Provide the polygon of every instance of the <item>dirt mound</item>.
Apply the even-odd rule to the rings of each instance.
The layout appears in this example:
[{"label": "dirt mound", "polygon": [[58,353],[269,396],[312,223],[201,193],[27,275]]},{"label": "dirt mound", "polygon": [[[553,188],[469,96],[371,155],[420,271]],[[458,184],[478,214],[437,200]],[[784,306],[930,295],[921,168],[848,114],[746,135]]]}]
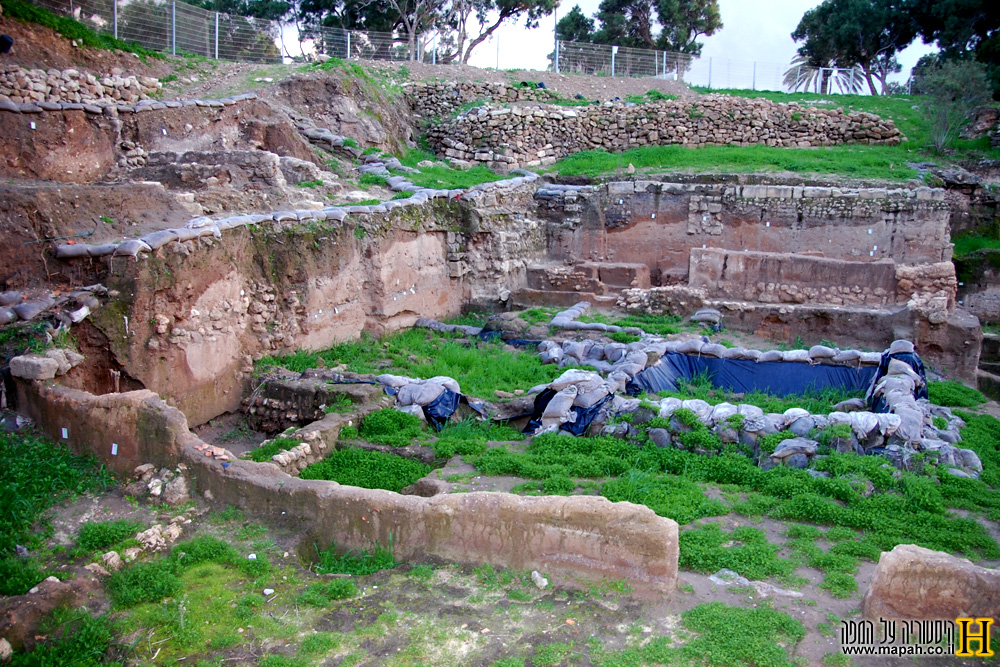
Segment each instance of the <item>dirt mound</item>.
[{"label": "dirt mound", "polygon": [[29,68],[51,69],[79,68],[89,70],[97,74],[108,74],[116,67],[128,74],[154,76],[158,77],[172,71],[172,65],[165,60],[148,58],[145,63],[135,54],[123,52],[73,46],[72,42],[46,27],[6,17],[0,17],[0,33],[11,36],[14,42],[10,51],[0,57],[0,66],[17,65]]}]

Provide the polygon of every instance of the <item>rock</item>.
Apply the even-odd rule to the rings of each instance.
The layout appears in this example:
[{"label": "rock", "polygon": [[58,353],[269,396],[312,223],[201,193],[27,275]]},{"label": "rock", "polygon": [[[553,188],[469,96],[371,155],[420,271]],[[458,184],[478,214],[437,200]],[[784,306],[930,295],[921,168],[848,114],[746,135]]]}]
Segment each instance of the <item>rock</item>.
[{"label": "rock", "polygon": [[771,457],[773,459],[781,459],[789,457],[796,454],[801,454],[807,456],[811,456],[815,454],[819,443],[813,440],[801,437],[798,437],[785,440],[779,443]]},{"label": "rock", "polygon": [[114,572],[118,571],[124,564],[119,554],[113,550],[104,554],[101,558],[103,563],[107,570]]},{"label": "rock", "polygon": [[155,471],[155,465],[147,463],[138,466],[134,469],[133,474],[135,478],[143,481],[147,481],[151,478]]},{"label": "rock", "polygon": [[54,359],[38,354],[29,354],[12,358],[10,362],[10,371],[13,376],[29,380],[50,380],[55,378],[60,364]]},{"label": "rock", "polygon": [[421,479],[413,484],[403,488],[400,492],[403,495],[412,495],[422,497],[431,497],[440,494],[448,493],[451,487],[449,483],[434,476],[430,476]]},{"label": "rock", "polygon": [[785,459],[785,465],[788,467],[800,469],[806,469],[809,465],[809,459],[805,454],[797,453],[790,456]]},{"label": "rock", "polygon": [[13,653],[13,649],[10,643],[4,638],[0,638],[0,663],[6,663],[11,657]]},{"label": "rock", "polygon": [[163,501],[170,505],[175,506],[179,505],[188,501],[190,489],[187,479],[182,475],[178,475],[164,486],[162,497]]},{"label": "rock", "polygon": [[[983,468],[981,461],[976,452],[970,449],[960,449],[959,452],[961,454],[962,464],[963,467],[971,469],[977,472],[981,472]],[[956,462],[958,457],[956,455]]]},{"label": "rock", "polygon": [[130,547],[123,552],[123,557],[126,562],[131,562],[137,559],[141,554],[143,550],[139,547]]},{"label": "rock", "polygon": [[796,419],[789,425],[788,430],[798,436],[803,437],[808,436],[815,426],[815,420],[810,416],[804,416]]},{"label": "rock", "polygon": [[648,434],[651,441],[659,448],[669,448],[672,444],[672,438],[670,433],[667,429],[659,428],[652,428],[654,429],[649,429]]},{"label": "rock", "polygon": [[110,577],[110,572],[101,565],[97,563],[90,563],[83,568],[98,577]]},{"label": "rock", "polygon": [[954,619],[960,617],[1000,617],[1000,571],[977,566],[965,559],[913,545],[898,545],[890,552],[883,552],[863,599],[864,616],[876,622],[878,618],[908,619]]},{"label": "rock", "polygon": [[537,571],[532,571],[531,576],[533,582],[537,588],[541,589],[545,589],[548,584],[548,580],[544,577]]},{"label": "rock", "polygon": [[274,589],[270,588],[267,588],[263,589],[262,594],[265,596],[269,596],[274,594]]}]

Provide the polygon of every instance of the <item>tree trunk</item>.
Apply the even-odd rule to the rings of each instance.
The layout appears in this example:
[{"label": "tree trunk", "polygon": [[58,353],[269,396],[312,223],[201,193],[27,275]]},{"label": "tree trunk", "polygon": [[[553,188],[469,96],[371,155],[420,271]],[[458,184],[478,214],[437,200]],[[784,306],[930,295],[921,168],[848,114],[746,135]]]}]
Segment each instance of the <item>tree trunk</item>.
[{"label": "tree trunk", "polygon": [[413,61],[417,60],[416,47],[416,38],[415,31],[416,25],[414,25],[413,29],[408,31],[409,60]]},{"label": "tree trunk", "polygon": [[495,32],[495,31],[509,15],[501,13],[497,21],[488,29],[473,40],[470,43],[462,59],[462,64],[467,64],[473,50],[476,47],[484,41]]},{"label": "tree trunk", "polygon": [[872,96],[878,96],[879,94],[877,90],[873,79],[873,75],[871,69],[870,63],[860,63],[864,73],[866,79],[869,86],[870,92]]}]

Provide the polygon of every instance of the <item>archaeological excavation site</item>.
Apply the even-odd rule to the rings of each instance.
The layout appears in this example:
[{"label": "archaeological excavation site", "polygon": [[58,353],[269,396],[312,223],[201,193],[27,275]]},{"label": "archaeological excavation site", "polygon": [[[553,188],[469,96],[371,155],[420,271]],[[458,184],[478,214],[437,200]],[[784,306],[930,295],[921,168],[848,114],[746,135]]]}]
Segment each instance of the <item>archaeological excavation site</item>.
[{"label": "archaeological excavation site", "polygon": [[[0,61],[0,662],[13,665],[416,666],[990,664],[991,625],[963,626],[955,620],[1000,618],[1000,212],[1000,135],[995,107],[950,155],[928,151],[924,97],[710,91],[663,78],[620,78],[332,58],[259,64],[91,46],[42,9],[12,0],[0,19],[14,46]],[[895,646],[897,653],[850,654],[858,646]]]}]

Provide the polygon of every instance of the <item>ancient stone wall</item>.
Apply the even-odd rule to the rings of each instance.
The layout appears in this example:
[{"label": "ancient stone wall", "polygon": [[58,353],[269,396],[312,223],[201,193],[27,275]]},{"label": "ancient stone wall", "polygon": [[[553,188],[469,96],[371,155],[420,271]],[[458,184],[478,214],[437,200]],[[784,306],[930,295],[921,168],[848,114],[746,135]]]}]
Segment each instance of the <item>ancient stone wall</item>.
[{"label": "ancient stone wall", "polygon": [[449,116],[466,104],[490,101],[498,104],[522,102],[550,101],[556,97],[550,90],[531,87],[512,86],[506,83],[494,83],[467,81],[463,82],[415,82],[406,85],[404,89],[411,108],[419,115],[430,118],[443,118]]},{"label": "ancient stone wall", "polygon": [[163,85],[154,77],[127,75],[116,67],[114,73],[104,76],[99,76],[74,69],[57,70],[26,69],[12,64],[0,68],[0,103],[6,102],[15,104],[28,103],[41,103],[43,110],[51,103],[76,103],[104,105],[122,103],[132,103],[147,99]]},{"label": "ancient stone wall", "polygon": [[757,99],[710,95],[691,100],[658,102],[632,106],[617,103],[591,107],[565,108],[555,106],[533,107],[480,107],[429,129],[426,137],[435,151],[449,158],[504,169],[550,164],[561,157],[581,151],[599,149],[617,152],[642,146],[679,145],[691,146],[714,145],[805,147],[856,143],[897,145],[903,138],[892,122],[868,113],[845,113],[840,109],[815,109]]},{"label": "ancient stone wall", "polygon": [[419,317],[445,317],[459,313],[464,303],[498,304],[506,291],[516,291],[525,285],[526,267],[544,255],[544,226],[522,213],[531,203],[529,187],[467,193],[462,201],[439,200],[382,213],[360,213],[346,221],[296,219],[228,229],[218,239],[211,233],[170,241],[152,253],[140,253],[136,259],[109,256],[98,266],[103,281],[121,297],[92,318],[127,373],[181,409],[194,424],[238,408],[255,358],[300,349],[322,349],[366,332],[378,335],[414,325]]},{"label": "ancient stone wall", "polygon": [[323,546],[334,543],[341,549],[368,549],[373,542],[392,546],[397,559],[410,560],[434,556],[461,562],[486,563],[504,567],[540,570],[560,584],[579,585],[579,581],[626,580],[637,590],[651,596],[671,592],[676,586],[678,555],[678,524],[642,506],[590,496],[556,497],[525,497],[492,493],[445,494],[426,498],[291,477],[273,464],[234,460],[222,463],[194,448],[204,444],[188,430],[184,415],[148,391],[97,396],[55,385],[21,381],[18,386],[19,404],[48,435],[82,453],[92,453],[118,474],[126,477],[140,464],[175,467],[182,463],[192,477],[194,490],[220,503],[231,504],[248,511],[305,522]]},{"label": "ancient stone wall", "polygon": [[550,221],[549,256],[555,261],[627,261],[649,265],[653,284],[688,283],[690,250],[702,247],[765,253],[796,253],[855,262],[892,260],[899,264],[932,264],[950,260],[949,212],[943,190],[927,188],[864,188],[748,183],[723,176],[711,183],[689,183],[647,180],[621,181],[583,188],[541,187],[536,194],[538,214]]}]

